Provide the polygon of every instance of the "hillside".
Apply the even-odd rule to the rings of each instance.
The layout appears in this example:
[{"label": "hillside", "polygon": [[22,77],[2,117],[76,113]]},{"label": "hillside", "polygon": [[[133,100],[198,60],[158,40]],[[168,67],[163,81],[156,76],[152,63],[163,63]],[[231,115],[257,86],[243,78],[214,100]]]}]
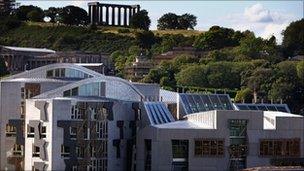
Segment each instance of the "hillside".
[{"label": "hillside", "polygon": [[96,52],[106,52],[110,53],[118,49],[122,50],[126,50],[135,43],[133,37],[129,35],[123,35],[115,34],[102,30],[92,30],[88,28],[84,27],[69,26],[35,23],[23,23],[20,27],[10,30],[6,33],[1,35],[0,40],[0,45],[5,45],[27,47],[33,47],[48,48],[56,50],[78,50]]},{"label": "hillside", "polygon": [[[27,47],[49,48],[56,50],[78,50],[96,52],[106,52],[110,53],[119,50],[127,50],[131,46],[135,45],[135,40],[134,38],[136,33],[141,31],[129,28],[105,26],[99,27],[92,29],[85,27],[70,26],[48,23],[30,22],[26,22],[19,27],[12,29],[5,33],[0,36],[0,44],[5,45]],[[196,36],[202,33],[202,31],[192,30],[153,30],[153,33],[157,36],[161,37],[165,35],[182,35],[186,37]]]}]

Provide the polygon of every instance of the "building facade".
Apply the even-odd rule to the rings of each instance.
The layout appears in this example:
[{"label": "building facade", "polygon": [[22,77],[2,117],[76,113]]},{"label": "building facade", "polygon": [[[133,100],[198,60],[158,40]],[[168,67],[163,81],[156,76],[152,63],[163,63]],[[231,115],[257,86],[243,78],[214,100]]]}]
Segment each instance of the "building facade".
[{"label": "building facade", "polygon": [[117,77],[107,76],[78,65],[63,63],[48,65],[14,75],[0,81],[0,170],[119,170],[240,170],[246,168],[264,166],[270,166],[283,160],[294,164],[298,161],[302,162],[304,155],[304,123],[303,116],[289,113],[288,105],[276,104],[233,104],[227,94],[201,94],[179,93],[163,90],[156,84],[149,84],[133,83]]},{"label": "building facade", "polygon": [[[5,62],[7,68],[10,73],[18,73],[23,71],[32,69],[50,64],[57,63],[74,63],[83,64],[83,65],[101,73],[110,74],[114,72],[114,69],[109,59],[109,54],[105,53],[92,53],[77,51],[57,52],[53,50],[41,48],[30,48],[18,47],[4,46],[0,46],[0,58],[3,58]],[[86,64],[95,64],[89,66]]]}]

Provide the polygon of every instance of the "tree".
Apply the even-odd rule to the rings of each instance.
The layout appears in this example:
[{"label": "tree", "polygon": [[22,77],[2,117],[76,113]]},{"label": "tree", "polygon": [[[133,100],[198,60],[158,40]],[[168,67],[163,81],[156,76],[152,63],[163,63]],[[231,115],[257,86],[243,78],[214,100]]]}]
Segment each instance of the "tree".
[{"label": "tree", "polygon": [[11,14],[11,11],[12,13],[15,5],[15,0],[3,0],[1,1],[0,12],[0,18],[5,17],[6,17]]},{"label": "tree", "polygon": [[176,76],[177,85],[186,86],[205,87],[207,87],[208,82],[207,79],[207,70],[206,66],[202,65],[192,65],[180,71]]},{"label": "tree", "polygon": [[69,25],[86,25],[88,22],[88,16],[87,12],[83,9],[75,6],[66,6],[60,11],[59,16],[60,19],[62,23]]},{"label": "tree", "polygon": [[168,29],[176,29],[178,26],[178,15],[177,15],[173,13],[166,13],[168,14],[164,14],[161,18],[158,19],[158,23],[157,28],[161,30]]},{"label": "tree", "polygon": [[[17,9],[15,14],[17,19],[24,21],[29,20],[31,19],[28,17],[32,17],[30,18],[35,20],[42,21],[43,21],[44,14],[42,9],[38,7],[31,5],[27,6],[21,6]],[[32,11],[37,11],[35,12]],[[29,14],[30,13],[32,14]]]},{"label": "tree", "polygon": [[238,91],[237,92],[237,93],[234,100],[236,101],[234,102],[242,102],[251,103],[252,101],[253,95],[252,97],[252,92],[250,88],[244,88],[246,89],[242,89]]},{"label": "tree", "polygon": [[270,89],[271,84],[272,80],[273,72],[271,69],[265,68],[258,68],[252,72],[251,76],[248,77],[246,83],[247,81],[247,87],[251,89],[253,92],[253,96],[256,101],[259,97],[266,97],[267,95],[267,93]]},{"label": "tree", "polygon": [[245,37],[242,40],[241,38],[239,49],[239,53],[243,55],[252,59],[256,59],[260,57],[260,53],[263,49],[264,48],[264,44],[263,39],[259,37],[257,38],[253,35]]},{"label": "tree", "polygon": [[161,18],[159,18],[157,27],[161,30],[168,29],[186,29],[184,30],[190,29],[194,29],[197,23],[197,17],[191,14],[186,13],[186,14],[181,15],[177,15],[173,13],[166,13],[168,14],[164,14]]},{"label": "tree", "polygon": [[29,21],[38,22],[42,22],[44,17],[44,14],[42,10],[38,10],[36,9],[31,11],[27,14],[27,18]]},{"label": "tree", "polygon": [[234,30],[217,26],[212,26],[208,31],[199,35],[196,39],[194,43],[194,46],[199,49],[206,50],[211,50],[220,49],[224,47],[234,46],[238,45],[238,40],[236,39],[234,39]]},{"label": "tree", "polygon": [[191,14],[185,13],[187,14],[184,14],[178,17],[178,29],[183,29],[185,30],[190,29],[194,29],[194,28],[197,24],[197,17]]},{"label": "tree", "polygon": [[290,25],[282,32],[283,38],[282,45],[284,49],[284,53],[287,57],[296,55],[300,54],[304,54],[304,19],[303,19],[290,23]]},{"label": "tree", "polygon": [[133,28],[138,29],[149,30],[149,29],[151,22],[150,17],[149,19],[148,12],[146,10],[142,10],[137,13],[136,13],[131,17],[130,22],[130,27]]},{"label": "tree", "polygon": [[302,84],[303,88],[304,86],[304,61],[302,61],[298,63],[296,67],[297,69],[297,74],[301,84]]},{"label": "tree", "polygon": [[136,33],[136,41],[139,47],[143,49],[150,49],[151,47],[155,42],[155,37],[153,32],[151,31],[142,31],[144,32],[140,32]]},{"label": "tree", "polygon": [[45,10],[45,16],[49,17],[50,18],[50,22],[52,23],[56,22],[56,18],[57,18],[59,14],[62,9],[60,8],[51,7],[49,8],[47,9],[49,10]]}]

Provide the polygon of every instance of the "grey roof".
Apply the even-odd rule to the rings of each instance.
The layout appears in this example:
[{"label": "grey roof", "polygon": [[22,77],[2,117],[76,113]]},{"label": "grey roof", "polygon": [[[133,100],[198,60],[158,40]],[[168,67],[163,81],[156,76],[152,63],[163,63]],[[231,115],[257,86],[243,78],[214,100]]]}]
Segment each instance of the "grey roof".
[{"label": "grey roof", "polygon": [[34,48],[22,47],[6,46],[1,46],[7,49],[16,51],[29,52],[38,52],[51,53],[55,53],[56,51],[50,49],[42,48]]},{"label": "grey roof", "polygon": [[106,76],[84,67],[69,63],[55,63],[57,64],[52,64],[44,66],[20,73],[3,79],[2,81],[6,81],[13,80],[19,78],[46,79],[46,71],[61,68],[68,68],[78,70],[87,74],[91,76],[92,78],[83,79],[79,81],[80,80],[75,80],[72,83],[44,93],[36,97],[39,98],[46,98],[61,97],[63,91],[86,84],[93,82],[106,82],[108,85],[107,91],[114,96],[108,96],[111,98],[121,95],[123,99],[127,100],[131,100],[135,99],[135,95],[137,97],[136,101],[141,100],[139,99],[144,99],[145,96],[131,83],[121,78],[117,77],[110,76]]}]

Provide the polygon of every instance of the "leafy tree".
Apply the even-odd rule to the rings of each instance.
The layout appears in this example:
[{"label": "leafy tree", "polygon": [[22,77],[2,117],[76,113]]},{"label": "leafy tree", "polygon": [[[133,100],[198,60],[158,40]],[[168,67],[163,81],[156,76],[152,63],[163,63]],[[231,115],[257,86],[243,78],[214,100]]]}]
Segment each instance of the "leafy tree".
[{"label": "leafy tree", "polygon": [[[15,14],[17,19],[24,21],[33,19],[33,21],[43,21],[44,14],[42,9],[38,7],[31,5],[27,6],[21,6],[17,9]],[[32,18],[29,18],[30,17]]]},{"label": "leafy tree", "polygon": [[139,47],[143,49],[150,49],[151,47],[155,42],[155,37],[153,32],[151,31],[145,31],[141,32],[137,32],[136,35],[136,41]]},{"label": "leafy tree", "polygon": [[40,22],[43,21],[44,15],[43,11],[41,10],[36,10],[38,9],[30,11],[27,15],[27,19],[30,21],[36,22]]},{"label": "leafy tree", "polygon": [[283,32],[283,39],[282,44],[286,56],[291,56],[299,54],[304,54],[304,19],[302,19],[291,23],[290,24]]},{"label": "leafy tree", "polygon": [[2,19],[0,19],[0,35],[5,34],[3,33],[7,33],[7,32],[19,27],[20,25],[21,27],[21,22],[13,17],[6,17]]},{"label": "leafy tree", "polygon": [[0,12],[0,20],[3,16],[3,18],[8,16],[11,15],[14,10],[15,3],[14,5],[14,2],[16,1],[8,0],[1,0],[1,3],[5,5],[2,5]]},{"label": "leafy tree", "polygon": [[159,18],[157,27],[161,30],[168,29],[186,29],[184,30],[190,29],[194,29],[197,23],[197,17],[191,14],[186,13],[186,14],[181,15],[177,15],[173,13],[166,13],[168,14],[164,14],[161,18]]},{"label": "leafy tree", "polygon": [[183,29],[185,30],[190,29],[194,29],[194,28],[197,24],[197,17],[191,14],[185,13],[187,14],[184,14],[178,17],[178,29]]},{"label": "leafy tree", "polygon": [[253,91],[253,95],[256,100],[258,97],[262,97],[263,98],[267,97],[267,93],[270,89],[271,84],[272,80],[273,72],[271,69],[265,68],[259,68],[255,70],[254,70],[252,74],[247,79],[247,87],[251,89]]},{"label": "leafy tree", "polygon": [[176,29],[178,26],[178,15],[177,15],[173,13],[167,13],[162,16],[162,17],[158,19],[158,23],[157,28],[161,30],[168,29]]},{"label": "leafy tree", "polygon": [[281,99],[284,101],[288,101],[292,99],[292,95],[294,91],[295,85],[291,84],[293,83],[284,82],[286,81],[282,79],[278,79],[273,83],[270,91],[269,92],[269,98],[275,100],[275,101]]},{"label": "leafy tree", "polygon": [[238,91],[237,92],[237,93],[234,100],[236,101],[234,102],[240,102],[251,103],[252,101],[253,96],[252,95],[252,90],[249,88],[244,88],[246,89],[242,89]]},{"label": "leafy tree", "polygon": [[207,87],[208,82],[207,77],[207,67],[203,65],[191,65],[184,69],[179,72],[176,76],[176,80],[178,85],[185,86],[205,87]]},{"label": "leafy tree", "polygon": [[60,11],[63,9],[61,8],[50,7],[50,8],[47,9],[49,10],[45,10],[45,16],[49,17],[50,18],[50,22],[54,23],[55,21],[56,23],[57,16],[58,18]]},{"label": "leafy tree", "polygon": [[130,27],[133,28],[138,29],[149,30],[149,29],[151,22],[150,17],[149,19],[148,12],[146,10],[142,10],[137,13],[136,13],[131,17],[130,22]]},{"label": "leafy tree", "polygon": [[296,67],[297,69],[297,74],[301,84],[302,84],[303,87],[304,85],[304,61],[302,61],[298,63]]},{"label": "leafy tree", "polygon": [[194,43],[194,47],[204,50],[211,50],[220,49],[224,47],[234,46],[238,45],[238,39],[234,39],[234,30],[217,26],[213,26],[206,32],[199,35],[196,39]]},{"label": "leafy tree", "polygon": [[259,58],[260,54],[260,53],[263,49],[264,45],[263,39],[261,38],[257,38],[253,35],[249,36],[248,36],[242,39],[241,38],[239,49],[239,53],[248,57],[252,59],[254,59]]},{"label": "leafy tree", "polygon": [[61,22],[68,25],[86,25],[88,22],[88,16],[87,12],[83,9],[75,6],[66,6],[60,11],[59,16]]}]

